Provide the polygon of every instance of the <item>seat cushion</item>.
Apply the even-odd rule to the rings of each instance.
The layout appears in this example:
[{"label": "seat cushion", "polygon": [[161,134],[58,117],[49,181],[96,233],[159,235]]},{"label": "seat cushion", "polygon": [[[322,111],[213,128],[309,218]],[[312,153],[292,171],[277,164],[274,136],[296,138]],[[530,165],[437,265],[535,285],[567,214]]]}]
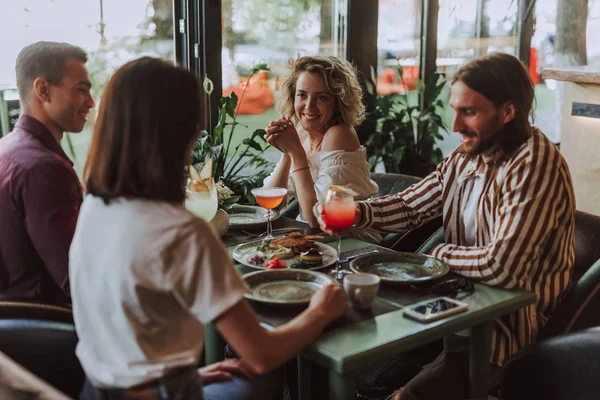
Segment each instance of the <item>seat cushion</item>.
[{"label": "seat cushion", "polygon": [[75,348],[78,340],[74,325],[65,323],[36,320],[14,319],[2,319],[0,323],[0,350],[12,359],[34,374],[71,397],[77,398],[83,384],[85,376],[83,371],[75,354]]},{"label": "seat cushion", "polygon": [[389,173],[371,173],[371,179],[376,182],[379,188],[378,193],[373,197],[379,197],[390,194],[402,192],[404,190],[415,183],[419,182],[421,178],[408,175]]},{"label": "seat cushion", "polygon": [[600,399],[600,381],[597,377],[600,366],[600,331],[589,330],[572,334],[564,335],[542,341],[537,344],[527,348],[506,360],[503,370],[500,387],[500,399],[509,400],[528,400],[533,399],[556,400],[574,399],[583,400]]},{"label": "seat cushion", "polygon": [[29,301],[15,301],[17,300],[5,301],[0,298],[0,319],[26,319],[41,320],[59,322],[63,322],[69,324],[73,324],[73,316],[72,309],[68,307],[45,304],[37,303],[33,303]]}]

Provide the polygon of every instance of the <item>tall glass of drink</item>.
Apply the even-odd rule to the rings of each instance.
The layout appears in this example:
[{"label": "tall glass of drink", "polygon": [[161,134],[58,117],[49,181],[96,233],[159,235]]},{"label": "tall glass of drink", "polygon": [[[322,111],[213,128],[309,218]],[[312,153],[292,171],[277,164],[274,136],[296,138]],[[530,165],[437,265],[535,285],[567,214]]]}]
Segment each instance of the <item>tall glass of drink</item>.
[{"label": "tall glass of drink", "polygon": [[213,219],[218,209],[218,197],[214,180],[209,180],[211,181],[199,182],[195,180],[191,180],[188,184],[186,191],[185,207],[192,213],[208,222]]},{"label": "tall glass of drink", "polygon": [[325,200],[323,204],[321,217],[327,228],[337,235],[337,245],[338,257],[336,267],[331,273],[336,279],[341,280],[346,272],[341,269],[340,261],[341,247],[341,234],[354,224],[357,210],[354,201],[353,194],[341,187],[335,186],[330,186],[327,191]]},{"label": "tall glass of drink", "polygon": [[251,192],[255,198],[256,201],[259,205],[267,210],[266,214],[267,220],[267,235],[264,240],[273,240],[271,221],[273,214],[272,209],[280,205],[287,194],[287,188],[274,187],[268,188],[264,187],[262,188],[256,188],[251,190]]}]

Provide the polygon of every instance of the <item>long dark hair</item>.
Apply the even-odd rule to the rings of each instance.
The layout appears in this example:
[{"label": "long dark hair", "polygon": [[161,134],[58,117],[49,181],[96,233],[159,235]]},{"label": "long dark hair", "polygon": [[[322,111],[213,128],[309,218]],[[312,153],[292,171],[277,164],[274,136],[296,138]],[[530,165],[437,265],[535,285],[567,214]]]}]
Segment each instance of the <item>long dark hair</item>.
[{"label": "long dark hair", "polygon": [[108,83],[102,97],[97,121],[84,169],[84,175],[87,179],[86,188],[88,193],[101,197],[107,202],[111,199],[123,196],[160,200],[171,202],[184,202],[185,192],[182,184],[184,165],[188,156],[186,152],[197,132],[201,116],[199,83],[195,76],[190,72],[169,62],[155,58],[145,57],[125,64],[117,70]]},{"label": "long dark hair", "polygon": [[535,97],[534,86],[528,71],[524,64],[514,56],[504,53],[493,53],[471,61],[459,69],[453,78],[452,85],[459,80],[473,90],[481,94],[489,100],[498,108],[506,102],[510,102],[516,107],[516,117],[505,126],[503,135],[499,139],[499,143],[508,155],[528,139],[531,133],[530,117],[533,118],[533,104]]}]

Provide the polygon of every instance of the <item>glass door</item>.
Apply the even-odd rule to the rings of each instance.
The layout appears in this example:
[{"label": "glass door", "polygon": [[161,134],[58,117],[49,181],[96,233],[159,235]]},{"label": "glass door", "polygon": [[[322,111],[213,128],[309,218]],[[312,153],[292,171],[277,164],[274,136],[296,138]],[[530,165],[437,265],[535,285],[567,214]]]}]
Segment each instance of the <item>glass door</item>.
[{"label": "glass door", "polygon": [[[346,20],[347,0],[222,0],[222,80],[223,94],[235,93],[239,98],[245,89],[243,101],[238,106],[238,122],[244,125],[236,128],[234,141],[241,142],[257,129],[265,128],[270,121],[282,118],[275,107],[280,97],[280,83],[291,71],[290,66],[298,57],[308,55],[329,55],[344,57],[346,46]],[[270,148],[265,153],[265,157],[271,161],[277,161],[280,154],[276,149]],[[248,82],[254,66],[265,63],[270,70],[257,72]]]},{"label": "glass door", "polygon": [[[98,105],[103,87],[114,71],[126,62],[144,55],[173,59],[173,33],[172,0],[33,0],[21,0],[2,2],[2,24],[0,24],[0,35],[3,39],[0,54],[0,89],[16,88],[15,66],[16,58],[20,50],[27,45],[42,40],[67,42],[81,47],[88,52],[88,61],[86,65],[93,85],[92,93]],[[67,154],[73,159],[76,171],[80,174],[82,169],[93,130],[96,109],[91,111],[84,131],[78,134],[67,134],[61,142]],[[16,92],[10,92],[11,97]]]}]

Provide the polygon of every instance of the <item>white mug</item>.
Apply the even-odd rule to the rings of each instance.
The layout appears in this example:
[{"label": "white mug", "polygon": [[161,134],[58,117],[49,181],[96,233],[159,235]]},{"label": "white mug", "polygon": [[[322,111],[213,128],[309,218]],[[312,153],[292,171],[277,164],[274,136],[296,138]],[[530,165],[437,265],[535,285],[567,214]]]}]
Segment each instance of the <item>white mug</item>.
[{"label": "white mug", "polygon": [[362,273],[355,273],[346,275],[343,283],[344,289],[354,307],[358,309],[365,309],[370,308],[374,300],[378,293],[380,282],[380,277],[374,274]]}]

